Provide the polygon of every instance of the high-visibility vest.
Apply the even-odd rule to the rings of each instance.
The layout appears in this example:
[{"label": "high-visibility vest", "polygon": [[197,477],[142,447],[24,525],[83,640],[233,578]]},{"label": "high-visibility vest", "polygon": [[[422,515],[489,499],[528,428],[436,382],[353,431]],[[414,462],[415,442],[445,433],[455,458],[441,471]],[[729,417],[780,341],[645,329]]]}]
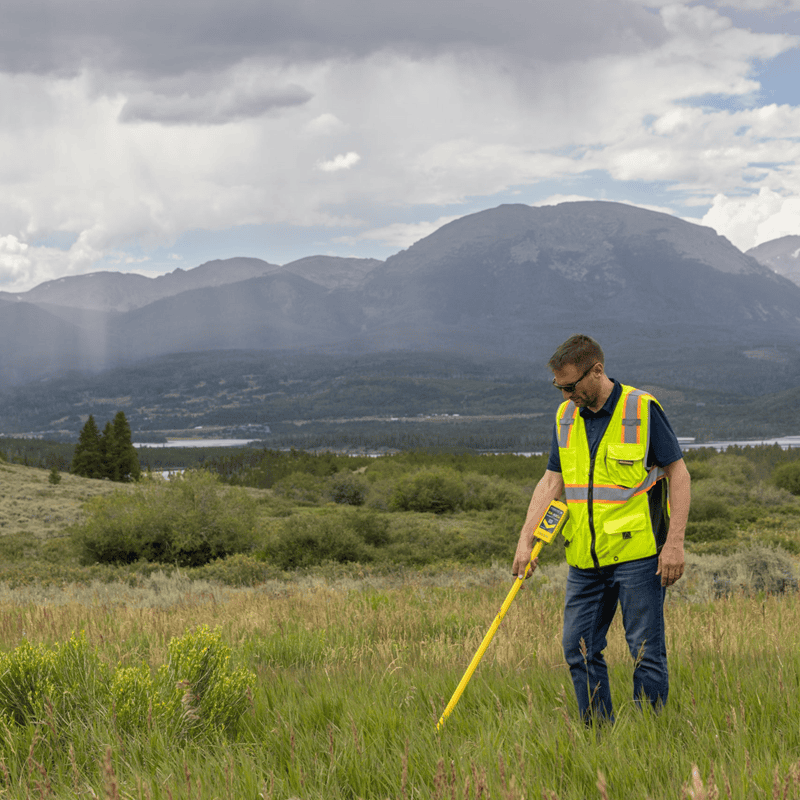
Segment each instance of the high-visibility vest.
[{"label": "high-visibility vest", "polygon": [[566,401],[559,406],[556,420],[561,467],[570,517],[563,531],[568,564],[580,568],[597,568],[651,556],[657,553],[657,521],[651,520],[647,491],[666,475],[660,467],[647,468],[646,462],[649,446],[649,404],[658,402],[652,395],[622,384],[622,392],[593,459],[590,453],[584,422],[574,402]]}]

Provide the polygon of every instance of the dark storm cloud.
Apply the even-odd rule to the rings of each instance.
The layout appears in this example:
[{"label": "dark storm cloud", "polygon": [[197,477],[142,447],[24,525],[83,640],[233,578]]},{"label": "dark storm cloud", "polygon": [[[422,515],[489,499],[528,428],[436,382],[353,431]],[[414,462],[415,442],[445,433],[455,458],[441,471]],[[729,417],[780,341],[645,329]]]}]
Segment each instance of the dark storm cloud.
[{"label": "dark storm cloud", "polygon": [[301,87],[294,85],[277,90],[268,88],[245,91],[208,92],[192,96],[185,93],[175,95],[146,92],[135,95],[128,100],[122,110],[119,118],[121,122],[141,121],[168,124],[222,124],[253,117],[288,107],[301,105],[309,101],[313,95]]},{"label": "dark storm cloud", "polygon": [[72,73],[87,66],[103,70],[151,75],[179,74],[188,70],[213,71],[252,57],[320,59],[336,56],[360,56],[388,47],[424,54],[460,46],[495,48],[543,60],[579,59],[609,53],[635,51],[660,41],[664,33],[658,16],[624,0],[461,0],[457,2],[410,0],[389,3],[370,0],[171,0],[4,0],[0,30],[0,70],[9,72]]}]

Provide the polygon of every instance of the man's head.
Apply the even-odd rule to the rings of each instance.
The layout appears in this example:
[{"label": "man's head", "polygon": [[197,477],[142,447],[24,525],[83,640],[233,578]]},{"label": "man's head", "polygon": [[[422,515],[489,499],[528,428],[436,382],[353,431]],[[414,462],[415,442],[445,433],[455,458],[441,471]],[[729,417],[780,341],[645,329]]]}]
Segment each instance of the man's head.
[{"label": "man's head", "polygon": [[595,363],[604,364],[604,354],[599,344],[589,336],[578,334],[569,338],[559,346],[547,364],[552,371],[560,370],[567,365],[574,365],[582,372],[587,369]]},{"label": "man's head", "polygon": [[610,394],[614,384],[604,374],[604,354],[599,344],[588,336],[582,335],[575,335],[560,345],[547,364],[554,373],[554,386],[561,391],[565,399],[570,398],[578,407],[587,407],[594,411],[598,411]]}]

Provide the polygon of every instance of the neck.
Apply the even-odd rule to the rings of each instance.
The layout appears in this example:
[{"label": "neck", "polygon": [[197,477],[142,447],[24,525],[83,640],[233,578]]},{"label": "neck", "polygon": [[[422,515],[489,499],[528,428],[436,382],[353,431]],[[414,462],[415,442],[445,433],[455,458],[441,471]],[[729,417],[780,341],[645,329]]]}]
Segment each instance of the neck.
[{"label": "neck", "polygon": [[614,382],[603,373],[601,380],[601,388],[598,394],[596,403],[594,405],[588,406],[591,411],[595,413],[601,409],[612,393],[614,386]]}]

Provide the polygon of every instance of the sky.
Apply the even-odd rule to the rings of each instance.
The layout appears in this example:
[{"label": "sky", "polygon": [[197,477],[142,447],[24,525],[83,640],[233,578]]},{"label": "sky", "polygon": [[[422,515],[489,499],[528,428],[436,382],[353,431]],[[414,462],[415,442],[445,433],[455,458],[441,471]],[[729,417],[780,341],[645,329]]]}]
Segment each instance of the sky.
[{"label": "sky", "polygon": [[0,291],[23,292],[48,280],[105,269],[153,276],[223,258],[248,255],[279,265],[314,254],[385,259],[458,217],[507,203],[542,205],[589,199],[630,203],[710,226],[742,250],[800,230],[800,0],[728,0],[697,2],[641,0],[254,0],[4,0],[0,18]]}]

